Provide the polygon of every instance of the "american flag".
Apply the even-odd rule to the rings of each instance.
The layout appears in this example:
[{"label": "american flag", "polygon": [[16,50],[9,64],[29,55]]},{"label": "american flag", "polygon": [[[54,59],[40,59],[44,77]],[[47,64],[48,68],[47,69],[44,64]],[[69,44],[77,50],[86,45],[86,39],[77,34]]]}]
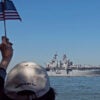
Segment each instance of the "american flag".
[{"label": "american flag", "polygon": [[12,1],[10,0],[5,0],[1,2],[0,3],[0,21],[7,20],[14,20],[18,19],[21,20],[21,19]]}]

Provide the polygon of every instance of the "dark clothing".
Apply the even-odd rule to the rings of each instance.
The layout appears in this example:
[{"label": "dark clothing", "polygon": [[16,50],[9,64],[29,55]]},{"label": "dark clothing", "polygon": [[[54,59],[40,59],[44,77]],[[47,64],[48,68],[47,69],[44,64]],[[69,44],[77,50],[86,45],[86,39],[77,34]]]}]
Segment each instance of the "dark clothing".
[{"label": "dark clothing", "polygon": [[0,100],[12,100],[10,99],[5,95],[4,90],[4,83],[6,75],[6,73],[5,69],[1,68],[0,69]]}]

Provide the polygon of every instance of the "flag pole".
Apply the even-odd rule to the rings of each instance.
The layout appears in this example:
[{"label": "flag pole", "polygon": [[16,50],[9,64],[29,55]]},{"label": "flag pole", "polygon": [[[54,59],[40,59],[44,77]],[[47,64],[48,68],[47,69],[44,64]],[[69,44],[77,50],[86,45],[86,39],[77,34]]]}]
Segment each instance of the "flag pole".
[{"label": "flag pole", "polygon": [[6,21],[4,17],[4,31],[5,37],[7,37],[7,33],[6,26]]},{"label": "flag pole", "polygon": [[3,12],[4,20],[4,33],[5,37],[7,37],[7,33],[6,26],[5,13],[5,0],[2,0],[3,5],[2,3],[3,8]]}]

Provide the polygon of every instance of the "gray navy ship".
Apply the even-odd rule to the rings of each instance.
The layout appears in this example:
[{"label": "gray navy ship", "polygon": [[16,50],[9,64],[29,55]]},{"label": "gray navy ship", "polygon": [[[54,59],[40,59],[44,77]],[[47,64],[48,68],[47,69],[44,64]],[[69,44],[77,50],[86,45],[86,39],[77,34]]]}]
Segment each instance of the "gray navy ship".
[{"label": "gray navy ship", "polygon": [[50,62],[46,64],[46,69],[49,76],[100,76],[100,66],[85,65],[77,64],[73,64],[72,60],[71,62],[70,59],[67,58],[66,54],[63,55],[62,60],[58,60],[58,56],[56,53],[53,58]]}]

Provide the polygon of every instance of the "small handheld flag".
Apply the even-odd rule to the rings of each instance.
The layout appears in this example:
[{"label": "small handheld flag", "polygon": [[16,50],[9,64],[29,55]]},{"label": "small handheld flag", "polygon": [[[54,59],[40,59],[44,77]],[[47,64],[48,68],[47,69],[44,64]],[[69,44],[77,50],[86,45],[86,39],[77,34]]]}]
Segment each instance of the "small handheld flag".
[{"label": "small handheld flag", "polygon": [[21,19],[12,1],[10,0],[2,0],[0,3],[0,21],[4,21],[5,37],[6,35],[6,24],[5,20],[20,20],[21,22]]}]

